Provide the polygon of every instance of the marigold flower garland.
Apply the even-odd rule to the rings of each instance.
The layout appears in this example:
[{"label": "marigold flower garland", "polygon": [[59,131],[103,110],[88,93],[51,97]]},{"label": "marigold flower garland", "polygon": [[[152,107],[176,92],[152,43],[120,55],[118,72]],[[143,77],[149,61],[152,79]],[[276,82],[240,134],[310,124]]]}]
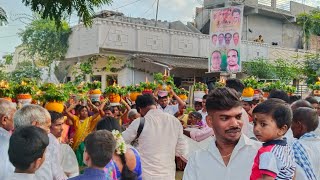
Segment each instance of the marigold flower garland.
[{"label": "marigold flower garland", "polygon": [[119,155],[125,154],[126,152],[126,145],[121,133],[117,130],[113,130],[112,133],[116,141],[116,153]]}]

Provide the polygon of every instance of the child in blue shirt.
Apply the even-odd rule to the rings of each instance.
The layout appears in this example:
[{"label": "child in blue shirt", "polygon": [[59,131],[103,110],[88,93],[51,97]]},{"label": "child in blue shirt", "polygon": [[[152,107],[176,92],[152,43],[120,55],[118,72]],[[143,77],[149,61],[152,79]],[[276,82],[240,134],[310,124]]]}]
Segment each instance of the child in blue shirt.
[{"label": "child in blue shirt", "polygon": [[109,163],[112,158],[113,154],[115,151],[116,146],[116,142],[112,133],[106,130],[99,130],[97,131],[92,133],[87,136],[84,141],[85,146],[85,150],[83,155],[83,159],[84,163],[89,167],[85,169],[83,174],[73,178],[70,179],[72,180],[109,180],[105,177],[108,177],[104,171],[104,167]]}]

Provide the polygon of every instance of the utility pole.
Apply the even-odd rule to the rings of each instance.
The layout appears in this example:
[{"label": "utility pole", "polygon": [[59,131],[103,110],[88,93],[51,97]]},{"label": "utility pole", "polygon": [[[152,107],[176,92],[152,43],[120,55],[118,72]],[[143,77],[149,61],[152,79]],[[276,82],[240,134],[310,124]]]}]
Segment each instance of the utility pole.
[{"label": "utility pole", "polygon": [[156,13],[156,17],[155,28],[157,26],[158,16],[159,2],[159,0],[157,0],[157,6]]}]

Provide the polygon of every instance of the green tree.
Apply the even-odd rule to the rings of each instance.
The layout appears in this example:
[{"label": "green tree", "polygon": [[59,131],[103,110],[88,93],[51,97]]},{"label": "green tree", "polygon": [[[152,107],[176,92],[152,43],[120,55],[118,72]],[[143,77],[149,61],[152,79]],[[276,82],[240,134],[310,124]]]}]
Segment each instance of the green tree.
[{"label": "green tree", "polygon": [[55,21],[58,27],[62,24],[62,20],[69,16],[74,12],[76,12],[78,16],[84,22],[85,26],[90,26],[92,23],[92,17],[94,14],[94,8],[99,7],[106,4],[111,4],[112,0],[53,0],[49,1],[41,0],[22,0],[22,1],[26,6],[30,7],[32,11],[41,15],[43,19],[47,19],[47,18],[51,19]]},{"label": "green tree", "polygon": [[277,59],[274,63],[276,77],[282,81],[282,82],[287,83],[291,82],[292,80],[301,78],[301,77],[303,73],[303,68],[300,67],[296,64],[292,63],[287,60],[281,59]]},{"label": "green tree", "polygon": [[3,8],[0,7],[0,26],[4,25],[8,23],[7,18],[6,12],[5,12]]},{"label": "green tree", "polygon": [[34,64],[30,61],[22,61],[24,62],[19,62],[16,67],[14,71],[10,73],[10,80],[15,82],[19,82],[23,79],[25,78],[32,79],[36,81],[40,80],[41,74],[41,73],[40,69],[33,65]]},{"label": "green tree", "polygon": [[307,50],[309,48],[309,44],[310,38],[312,34],[315,35],[320,36],[320,11],[319,9],[315,9],[317,10],[314,10],[309,13],[302,13],[297,16],[297,24],[301,26],[302,28],[305,41],[304,44],[305,42],[307,46]]},{"label": "green tree", "polygon": [[304,62],[304,68],[303,70],[304,74],[307,78],[307,84],[314,84],[318,79],[319,76],[320,78],[320,54],[311,54],[307,56],[306,55],[306,60]]},{"label": "green tree", "polygon": [[274,65],[270,63],[271,62],[267,60],[262,58],[258,58],[260,59],[249,60],[251,61],[246,61],[242,62],[243,68],[243,72],[250,76],[254,76],[259,78],[260,79],[275,79],[276,77],[276,71]]},{"label": "green tree", "polygon": [[21,36],[23,45],[25,48],[25,50],[29,56],[39,61],[46,66],[50,66],[54,60],[60,60],[64,59],[64,55],[66,54],[68,47],[68,40],[70,33],[71,35],[71,30],[67,22],[63,21],[61,28],[57,29],[54,21],[46,19],[36,19],[29,24],[24,31],[19,34]]}]

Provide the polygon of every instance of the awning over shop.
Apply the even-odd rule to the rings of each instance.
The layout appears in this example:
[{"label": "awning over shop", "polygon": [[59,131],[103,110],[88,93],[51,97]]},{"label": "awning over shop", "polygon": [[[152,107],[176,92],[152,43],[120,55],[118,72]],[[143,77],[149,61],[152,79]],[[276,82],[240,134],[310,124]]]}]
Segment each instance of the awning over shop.
[{"label": "awning over shop", "polygon": [[143,61],[163,66],[170,68],[180,68],[195,69],[199,69],[203,70],[208,69],[208,59],[206,58],[194,58],[186,57],[166,56],[156,55],[140,54],[136,54],[132,56],[133,59],[138,60],[138,59]]}]

